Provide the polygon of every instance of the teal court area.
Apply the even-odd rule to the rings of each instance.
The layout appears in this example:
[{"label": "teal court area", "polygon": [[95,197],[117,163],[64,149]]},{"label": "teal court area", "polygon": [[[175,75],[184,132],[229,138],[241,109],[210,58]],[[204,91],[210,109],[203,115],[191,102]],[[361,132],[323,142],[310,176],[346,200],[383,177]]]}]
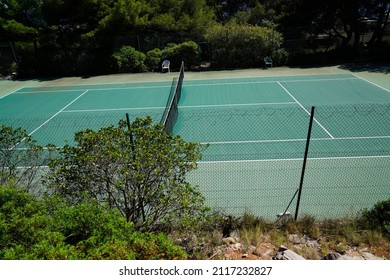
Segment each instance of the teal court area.
[{"label": "teal court area", "polygon": [[[320,217],[336,217],[355,214],[360,210],[390,196],[390,90],[353,74],[336,74],[320,75],[295,75],[285,76],[218,79],[184,79],[173,132],[187,140],[207,144],[197,170],[188,174],[189,182],[199,185],[206,198],[206,203],[215,210],[231,214],[241,214],[246,212],[272,219],[289,205],[288,211],[295,212],[296,194],[300,181],[311,107],[315,106],[314,118],[307,167],[304,180],[300,214],[308,214]],[[57,146],[72,143],[74,132],[88,128],[94,129],[116,123],[128,113],[131,118],[149,115],[158,123],[163,115],[171,87],[171,82],[147,82],[139,83],[45,87],[23,87],[0,99],[0,123],[17,127],[22,127],[43,145],[51,143]]]},{"label": "teal court area", "polygon": [[117,124],[120,119],[124,119],[127,112],[132,118],[149,115],[159,121],[164,110],[171,85],[170,83],[158,82],[160,83],[135,84],[119,84],[97,85],[54,87],[30,87],[21,89],[0,99],[1,117],[1,123],[17,127],[24,127],[41,145],[52,144],[60,147],[65,144],[73,141],[74,133],[87,128],[96,129],[113,124]]}]

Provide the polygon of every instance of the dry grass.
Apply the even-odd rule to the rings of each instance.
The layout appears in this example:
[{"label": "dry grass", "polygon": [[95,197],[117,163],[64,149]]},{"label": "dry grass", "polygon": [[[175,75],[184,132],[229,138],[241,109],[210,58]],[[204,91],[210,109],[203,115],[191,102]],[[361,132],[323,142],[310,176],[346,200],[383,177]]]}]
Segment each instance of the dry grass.
[{"label": "dry grass", "polygon": [[390,241],[378,230],[363,230],[358,227],[355,218],[329,219],[318,221],[313,216],[305,216],[298,220],[286,219],[277,224],[270,223],[263,219],[246,214],[241,217],[225,219],[229,224],[230,234],[236,244],[228,244],[224,238],[226,225],[220,223],[213,227],[208,226],[206,230],[186,234],[187,238],[183,238],[183,233],[176,233],[171,235],[175,241],[184,247],[189,255],[189,259],[270,259],[275,255],[278,248],[282,245],[293,250],[306,259],[319,259],[332,252],[369,252],[381,258],[390,259]]}]

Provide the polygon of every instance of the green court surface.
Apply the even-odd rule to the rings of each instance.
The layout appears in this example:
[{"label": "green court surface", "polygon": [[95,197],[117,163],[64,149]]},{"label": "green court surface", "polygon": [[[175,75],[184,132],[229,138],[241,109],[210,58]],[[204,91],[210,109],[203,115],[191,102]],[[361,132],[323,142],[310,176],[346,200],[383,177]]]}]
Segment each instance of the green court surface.
[{"label": "green court surface", "polygon": [[307,213],[321,218],[336,217],[356,214],[359,210],[370,207],[378,201],[390,198],[390,90],[350,74],[339,75],[320,75],[197,81],[185,81],[179,111],[179,119],[173,131],[190,141],[202,142],[210,145],[203,154],[198,170],[189,175],[191,182],[198,184],[206,195],[209,205],[221,211],[236,214],[247,212],[276,220],[276,214],[284,211],[289,203],[294,198],[288,211],[295,212],[296,198],[295,194],[300,182],[311,108],[316,105],[307,165],[304,180],[300,214]]},{"label": "green court surface", "polygon": [[51,87],[43,87],[23,88],[0,99],[1,115],[0,119],[1,123],[15,127],[24,127],[41,145],[52,144],[62,147],[66,141],[71,143],[75,132],[88,128],[95,129],[112,124],[117,124],[120,119],[124,119],[127,112],[132,118],[150,115],[156,120],[160,119],[164,110],[171,83],[159,83],[93,85],[83,86]]},{"label": "green court surface", "polygon": [[[190,182],[198,185],[206,198],[206,203],[217,210],[233,214],[241,214],[245,211],[272,219],[288,205],[299,185],[310,116],[311,106],[316,106],[304,183],[300,213],[306,213],[321,217],[331,217],[352,214],[379,201],[390,197],[390,106],[390,90],[352,74],[337,74],[189,80],[184,80],[178,111],[178,117],[173,132],[186,140],[209,144],[198,164],[198,169],[187,175]],[[22,88],[0,99],[0,123],[17,127],[22,126],[40,143],[62,146],[67,142],[72,143],[74,132],[88,128],[95,129],[116,123],[128,113],[131,118],[149,115],[157,122],[161,119],[171,87],[171,82],[140,83]],[[294,212],[295,202],[288,211]]]}]

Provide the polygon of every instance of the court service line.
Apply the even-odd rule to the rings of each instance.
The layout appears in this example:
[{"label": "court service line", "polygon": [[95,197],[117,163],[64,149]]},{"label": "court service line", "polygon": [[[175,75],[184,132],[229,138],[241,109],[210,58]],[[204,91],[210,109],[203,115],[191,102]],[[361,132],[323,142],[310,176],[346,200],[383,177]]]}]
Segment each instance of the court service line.
[{"label": "court service line", "polygon": [[117,111],[136,110],[142,110],[165,109],[165,107],[134,107],[130,108],[122,108],[104,109],[88,109],[70,110],[65,110],[61,112],[63,113],[73,113],[92,112],[102,112]]},{"label": "court service line", "polygon": [[147,89],[170,88],[172,86],[170,85],[166,85],[164,86],[147,86],[127,87],[121,87],[101,88],[88,88],[76,89],[78,88],[72,89],[63,89],[65,90],[57,89],[52,90],[46,89],[48,90],[34,91],[29,91],[19,92],[22,94],[27,93],[25,94],[30,94],[49,93],[68,92],[83,91],[83,90],[92,91],[103,91],[110,90],[108,91],[114,90],[118,90],[116,91],[123,90],[128,90]]},{"label": "court service line", "polygon": [[390,92],[390,90],[375,83],[368,80],[357,75],[352,73],[352,75],[353,75],[359,79],[371,84],[379,88],[388,92]]},{"label": "court service line", "polygon": [[[280,82],[277,82],[291,98],[293,98],[296,102],[309,116],[311,115],[309,111],[294,97]],[[318,122],[318,121],[314,116],[313,120],[329,135],[333,140],[334,138],[334,137],[322,124]]]},{"label": "court service line", "polygon": [[[261,143],[273,143],[294,142],[300,142],[307,141],[307,139],[305,138],[296,138],[292,139],[276,139],[256,140],[234,141],[229,141],[207,142],[201,142],[200,144],[222,145],[233,144],[240,144]],[[321,141],[340,140],[365,140],[386,139],[390,139],[390,136],[362,136],[360,137],[350,137],[328,138],[311,138],[311,141]]]},{"label": "court service line", "polygon": [[[281,79],[265,81],[249,81],[247,82],[243,81],[239,82],[213,83],[209,83],[189,84],[185,83],[185,87],[190,87],[211,86],[215,86],[234,85],[255,84],[270,84],[278,82],[310,82],[331,81],[357,80],[360,78],[356,77],[352,77],[350,78],[337,78],[317,79],[306,79],[298,80],[300,79],[294,80],[281,80]],[[282,77],[277,77],[280,78]]]},{"label": "court service line", "polygon": [[[270,162],[297,161],[301,161],[304,159],[302,158],[282,158],[280,159],[269,159],[247,160],[237,160],[215,161],[199,161],[196,163],[201,164],[218,164],[233,163],[237,163],[264,162]],[[390,158],[390,155],[382,155],[380,156],[362,156],[340,157],[328,157],[310,158],[306,159],[309,160],[335,160],[350,159],[354,160],[359,159],[369,159],[386,158]]]},{"label": "court service line", "polygon": [[74,99],[61,109],[53,115],[43,123],[35,129],[30,133],[27,135],[31,136],[33,134],[45,125],[62,112],[68,107],[75,102],[89,91],[87,90],[84,91],[84,92],[79,95],[79,96]]},{"label": "court service line", "polygon": [[240,104],[234,103],[236,104],[223,104],[205,105],[193,105],[177,106],[180,108],[200,108],[219,107],[228,107],[245,106],[249,106],[268,105],[281,105],[296,104],[296,102],[270,102],[268,103],[254,103]]}]

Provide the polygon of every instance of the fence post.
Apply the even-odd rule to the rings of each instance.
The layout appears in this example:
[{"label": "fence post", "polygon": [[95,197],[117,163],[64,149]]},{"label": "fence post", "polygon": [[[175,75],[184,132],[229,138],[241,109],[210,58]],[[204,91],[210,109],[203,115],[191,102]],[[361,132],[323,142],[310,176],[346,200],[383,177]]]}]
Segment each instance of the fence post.
[{"label": "fence post", "polygon": [[315,107],[313,105],[311,109],[309,128],[308,126],[308,131],[306,145],[304,157],[302,170],[299,188],[298,191],[298,195],[296,207],[295,215],[294,217],[295,221],[297,220],[300,202],[302,190],[303,183],[305,172],[307,159],[310,141],[311,137],[311,133],[314,116]]}]

